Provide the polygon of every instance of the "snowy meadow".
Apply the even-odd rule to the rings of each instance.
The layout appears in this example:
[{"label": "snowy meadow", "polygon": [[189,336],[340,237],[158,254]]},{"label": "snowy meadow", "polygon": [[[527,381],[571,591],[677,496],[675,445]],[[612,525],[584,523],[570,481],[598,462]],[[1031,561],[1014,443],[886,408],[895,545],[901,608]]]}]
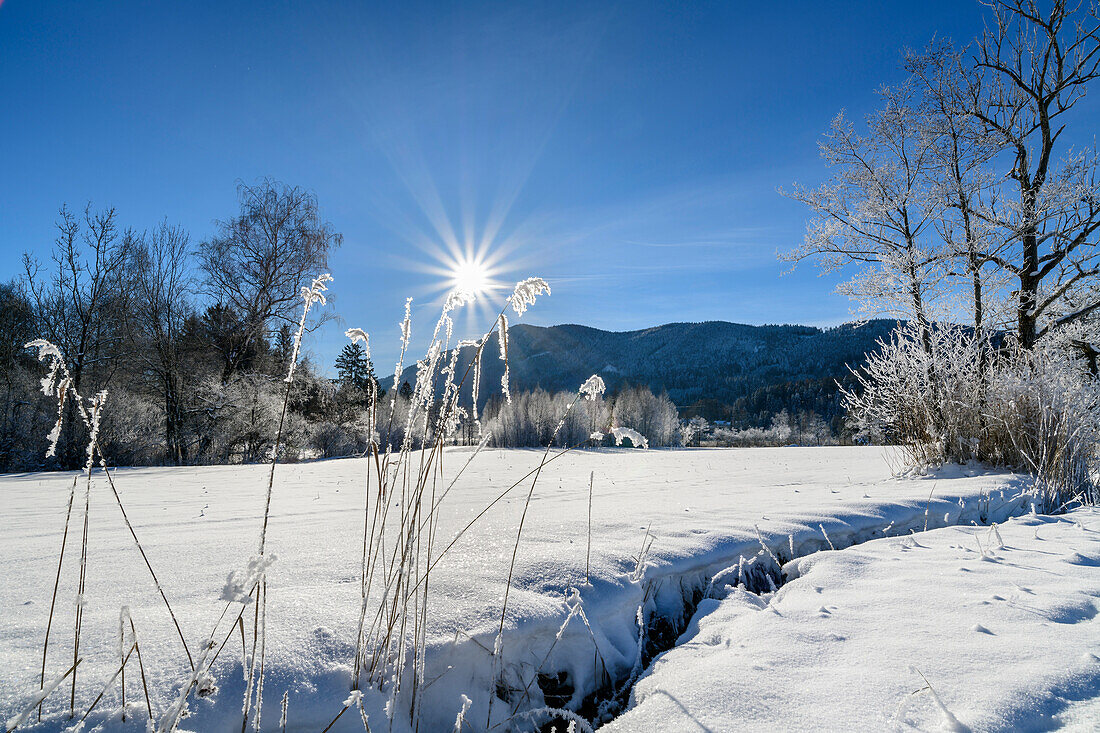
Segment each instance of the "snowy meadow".
[{"label": "snowy meadow", "polygon": [[[629,686],[659,649],[672,644],[702,599],[722,597],[730,585],[768,593],[781,563],[884,536],[899,541],[928,526],[988,524],[1027,511],[1024,477],[975,469],[955,469],[919,478],[893,478],[891,449],[867,448],[595,450],[571,452],[547,464],[527,511],[497,667],[493,660],[516,529],[526,506],[526,484],[507,494],[457,542],[432,575],[423,640],[424,680],[419,716],[422,730],[450,730],[467,698],[469,729],[509,726],[523,730],[550,720],[516,718],[543,707],[567,707],[612,717],[626,707]],[[281,466],[270,515],[267,619],[261,728],[280,731],[282,696],[287,693],[287,730],[321,730],[340,712],[352,686],[360,608],[364,476],[373,463],[365,458]],[[268,469],[244,467],[122,469],[113,473],[127,510],[196,658],[223,611],[227,572],[244,569],[262,522]],[[142,730],[148,717],[142,682],[147,683],[155,724],[160,725],[192,676],[179,638],[107,487],[97,482],[91,505],[77,720],[105,686],[108,690],[87,722],[124,730],[120,678],[106,685],[119,668],[119,612],[126,606],[140,644],[145,680],[132,660],[126,669],[128,727]],[[0,589],[4,719],[21,713],[38,681],[42,643],[72,473],[15,475],[0,480],[7,537],[0,550],[6,581]],[[228,730],[240,726],[255,612],[255,603],[244,604],[245,636],[223,620],[216,642],[232,636],[210,670],[209,695],[193,696],[179,730]],[[535,450],[486,450],[466,469],[448,497],[435,535],[445,545],[520,477],[538,467],[543,455]],[[77,577],[65,565],[48,665],[53,677],[70,666]],[[71,726],[68,688],[63,684],[25,724],[29,729],[64,730]],[[390,728],[388,682],[365,689],[362,700],[373,730]],[[442,453],[444,475],[453,475],[470,458],[471,449],[452,448]],[[360,712],[352,709],[331,730],[363,730]],[[904,674],[888,704],[893,710],[912,690]],[[407,727],[409,698],[401,696],[393,729]],[[590,482],[592,526],[589,550],[588,514]],[[489,698],[498,694],[488,726]]]}]

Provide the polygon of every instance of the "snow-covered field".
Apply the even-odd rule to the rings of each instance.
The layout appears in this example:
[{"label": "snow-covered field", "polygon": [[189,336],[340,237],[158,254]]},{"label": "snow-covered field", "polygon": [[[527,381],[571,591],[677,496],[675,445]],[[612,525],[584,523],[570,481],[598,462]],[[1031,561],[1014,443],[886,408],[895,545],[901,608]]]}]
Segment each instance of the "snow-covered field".
[{"label": "snow-covered field", "polygon": [[635,690],[634,707],[606,728],[613,731],[800,730],[875,730],[1034,731],[1062,727],[1084,731],[1100,730],[1100,558],[1100,510],[1079,509],[1059,517],[1038,516],[1013,519],[997,528],[951,527],[905,537],[880,539],[838,552],[822,552],[789,563],[785,571],[792,580],[773,595],[762,598],[737,588],[721,600],[706,599],[676,647],[657,659]]},{"label": "snow-covered field", "polygon": [[[888,535],[880,546],[900,558],[917,558],[923,549],[901,550],[910,530],[1001,520],[1024,510],[1023,477],[960,467],[922,478],[892,479],[896,458],[879,448],[786,448],[780,449],[577,452],[550,463],[542,473],[523,533],[503,648],[509,703],[496,702],[493,721],[503,720],[512,708],[535,708],[545,703],[538,684],[529,684],[537,670],[558,678],[556,693],[573,705],[601,686],[629,679],[637,659],[639,606],[646,619],[679,622],[685,606],[698,599],[712,576],[744,559],[762,570],[769,564],[757,533],[781,561]],[[277,730],[280,697],[289,690],[288,730],[319,731],[339,711],[347,694],[359,601],[359,560],[362,549],[364,461],[350,459],[278,467],[267,546],[279,557],[269,572],[264,728]],[[228,572],[243,567],[256,548],[266,482],[266,466],[118,470],[115,483],[194,651],[207,636],[225,605],[218,600]],[[450,730],[465,694],[474,701],[469,719],[475,729],[484,726],[492,672],[489,662],[526,483],[488,513],[453,549],[432,576],[427,680],[422,730]],[[119,607],[130,606],[155,708],[162,712],[189,669],[178,639],[105,482],[97,481],[93,491],[77,711],[86,708],[118,666]],[[0,721],[9,719],[37,687],[42,644],[72,473],[0,476]],[[445,541],[540,460],[539,451],[486,451],[475,460],[446,501],[439,537]],[[240,641],[230,644],[214,669],[221,690],[212,701],[199,700],[183,727],[200,731],[240,728]],[[74,518],[51,644],[48,677],[70,666],[80,524]],[[837,597],[813,605],[851,609],[857,596],[873,600],[858,574],[840,585],[846,573],[885,566],[839,552],[804,561],[803,575],[837,586]],[[1039,550],[995,550],[1001,564],[955,559],[944,586],[1009,562],[1035,567],[1035,577],[1048,573],[1035,558]],[[961,606],[987,587],[966,591],[963,583],[947,592],[914,597],[921,602],[903,614],[899,599],[883,612],[917,619],[943,605]],[[795,675],[770,688],[778,698],[754,695],[746,672],[742,699],[779,712],[801,683]],[[38,729],[57,730],[69,725],[67,682],[46,701],[47,719]],[[956,700],[950,681],[939,691],[937,674],[951,665],[951,649],[939,649],[939,660],[921,668],[944,699]],[[89,719],[119,729],[117,683]],[[921,658],[889,660],[906,694],[919,686],[906,668],[935,654],[934,640]],[[569,612],[566,594],[576,587],[591,629],[575,618],[556,643],[554,639]],[[589,474],[593,474],[591,582],[585,585]],[[139,717],[145,707],[138,680],[127,673],[129,711]],[[1013,638],[993,610],[983,617],[971,621],[986,625],[1003,641]],[[819,634],[825,621],[810,613],[804,632],[789,624],[776,634]],[[654,537],[643,579],[634,570],[647,530]],[[463,449],[448,452],[444,469],[452,472],[467,458]],[[359,717],[348,714],[332,730],[363,730]],[[794,598],[805,578],[782,590],[776,605]],[[1025,587],[1045,588],[1043,577],[1012,578]],[[735,719],[709,720],[710,729],[737,728]],[[379,701],[370,698],[366,709],[381,724]],[[973,542],[952,530],[942,535],[956,544]],[[803,674],[792,647],[790,675]],[[867,708],[868,720],[882,721],[882,710]],[[990,665],[1007,664],[999,651],[989,657]],[[1083,647],[1064,663],[1080,665]],[[1039,533],[1061,531],[1060,525],[1042,525]],[[929,558],[966,550],[928,551]],[[968,651],[965,663],[981,663]]]}]

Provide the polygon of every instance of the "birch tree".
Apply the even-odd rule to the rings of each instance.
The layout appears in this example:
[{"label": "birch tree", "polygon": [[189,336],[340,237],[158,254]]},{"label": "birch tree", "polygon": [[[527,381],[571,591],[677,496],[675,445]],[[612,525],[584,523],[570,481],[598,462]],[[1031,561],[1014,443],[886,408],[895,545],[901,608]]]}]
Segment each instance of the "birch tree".
[{"label": "birch tree", "polygon": [[266,339],[275,323],[295,323],[300,309],[300,289],[319,273],[327,270],[328,254],[343,241],[331,224],[322,220],[316,196],[306,190],[265,179],[255,186],[238,185],[240,215],[217,223],[217,232],[199,245],[197,253],[207,292],[214,300],[230,306],[243,319],[238,341],[227,353],[227,379],[244,355],[261,340]]}]

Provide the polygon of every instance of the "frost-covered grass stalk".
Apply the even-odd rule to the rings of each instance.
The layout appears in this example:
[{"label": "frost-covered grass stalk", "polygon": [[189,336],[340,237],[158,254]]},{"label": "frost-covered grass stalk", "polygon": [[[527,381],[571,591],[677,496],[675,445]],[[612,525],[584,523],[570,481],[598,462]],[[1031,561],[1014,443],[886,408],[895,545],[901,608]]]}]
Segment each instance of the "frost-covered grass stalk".
[{"label": "frost-covered grass stalk", "polygon": [[[505,402],[511,399],[508,363],[508,310],[520,318],[539,296],[551,292],[547,284],[537,277],[518,282],[485,334],[469,342],[454,339],[453,313],[474,299],[470,293],[452,292],[446,298],[422,358],[416,362],[416,380],[404,415],[398,412],[395,388],[385,409],[372,408],[369,415],[372,437],[369,446],[364,511],[360,606],[354,658],[353,690],[372,688],[386,697],[389,720],[404,719],[415,729],[419,722],[424,689],[432,572],[465,533],[510,492],[529,481],[526,500],[516,535],[491,663],[494,681],[503,673],[503,636],[513,578],[527,513],[543,467],[577,446],[563,446],[556,453],[550,440],[537,466],[511,484],[447,541],[437,535],[447,495],[491,437],[477,419],[482,363],[486,346],[495,335],[505,367],[500,389]],[[473,451],[445,480],[443,472],[444,448],[466,418],[472,421],[480,437]],[[394,371],[394,386],[401,385],[411,333],[410,301],[400,328],[402,350]],[[594,400],[605,391],[603,381],[595,375],[583,384],[565,414],[581,399]],[[350,329],[346,336],[369,347],[367,334],[360,329]],[[468,725],[470,704],[456,718]],[[632,443],[645,445],[644,438],[630,430]],[[490,690],[488,717],[497,690]]]},{"label": "frost-covered grass stalk", "polygon": [[125,622],[129,615],[129,608],[124,605],[120,611],[119,628],[118,646],[120,658],[122,659],[120,688],[121,698],[121,716],[124,723],[126,720],[126,694],[125,663],[126,659],[125,650],[126,633]]},{"label": "frost-covered grass stalk", "polygon": [[[369,416],[372,437],[368,450],[371,468],[367,473],[361,565],[361,601],[354,659],[353,688],[372,687],[388,695],[391,720],[403,709],[414,724],[419,719],[427,637],[431,571],[458,538],[439,550],[436,536],[441,503],[469,463],[487,442],[484,434],[471,456],[446,485],[442,484],[443,447],[466,416],[477,419],[477,401],[484,348],[495,332],[507,365],[507,308],[519,316],[549,287],[538,277],[519,282],[484,336],[468,342],[453,340],[453,313],[473,300],[472,294],[456,291],[447,295],[424,356],[416,365],[416,383],[404,416],[397,413],[397,385],[401,384],[411,332],[410,301],[406,301],[405,317],[401,325],[401,351],[394,373],[394,391],[380,421],[375,398]],[[349,329],[348,337],[369,347],[367,334],[360,329]],[[473,347],[473,356],[463,367],[459,362],[463,347]],[[460,396],[467,385],[470,393],[470,411],[460,404]],[[508,368],[500,390],[509,399]]]},{"label": "frost-covered grass stalk", "polygon": [[594,482],[594,471],[590,473],[590,480],[588,502],[587,542],[586,557],[585,580],[587,586],[590,582],[591,537],[592,511],[593,488]]},{"label": "frost-covered grass stalk", "polygon": [[272,447],[270,468],[258,552],[260,574],[252,591],[255,595],[252,648],[243,707],[242,733],[246,727],[250,710],[254,705],[253,729],[260,732],[264,678],[264,665],[266,657],[267,585],[265,556],[267,535],[275,473],[282,441],[289,401],[302,340],[305,332],[309,312],[315,304],[325,305],[327,285],[333,278],[326,272],[314,279],[309,287],[302,287],[301,294],[303,301],[302,313],[294,338],[285,381],[284,396],[274,443]]},{"label": "frost-covered grass stalk", "polygon": [[[604,381],[597,375],[593,375],[582,386],[555,428],[547,445],[535,473],[526,497],[517,531],[509,568],[501,610],[500,622],[493,650],[493,661],[497,669],[497,677],[503,668],[503,634],[509,597],[520,543],[526,518],[540,474],[546,463],[559,431],[570,413],[581,398],[593,400],[602,395],[605,390]],[[487,728],[491,719],[492,706],[495,695],[490,695],[487,713]]]},{"label": "frost-covered grass stalk", "polygon": [[[90,508],[94,473],[98,465],[106,479],[128,530],[170,615],[189,663],[194,668],[189,649],[174,611],[129,518],[99,444],[99,432],[103,410],[107,400],[107,391],[101,391],[89,399],[79,393],[59,348],[43,338],[26,343],[26,348],[36,350],[38,359],[48,364],[48,373],[41,381],[42,393],[56,398],[58,406],[57,419],[48,437],[47,458],[55,455],[63,427],[67,407],[72,406],[88,434],[84,471],[85,477],[84,506],[81,539],[81,548],[75,604],[72,666],[65,676],[71,675],[70,698],[70,717],[75,717],[80,645],[83,625],[83,610],[86,604],[85,587],[87,575]],[[43,646],[40,684],[44,688],[50,636],[56,605],[56,598],[63,566],[72,506],[75,498],[76,480],[75,478],[67,510],[53,593]],[[44,694],[36,704],[41,719],[41,705],[45,698]],[[124,657],[119,673],[123,672],[129,652]]]},{"label": "frost-covered grass stalk", "polygon": [[[68,531],[78,478],[74,476],[66,511],[66,516],[54,585],[43,645],[42,660],[40,675],[40,688],[45,688],[45,676],[50,634],[53,622],[65,551],[68,535]],[[41,721],[42,706],[40,701],[37,712],[38,720]]]},{"label": "frost-covered grass stalk", "polygon": [[137,638],[136,629],[132,619],[127,609],[126,616],[126,621],[129,626],[131,634],[130,638],[133,640],[133,647],[137,657],[138,665],[144,696],[147,706],[147,711],[150,723],[154,720],[154,715],[149,694],[145,670],[142,658],[140,645]]}]

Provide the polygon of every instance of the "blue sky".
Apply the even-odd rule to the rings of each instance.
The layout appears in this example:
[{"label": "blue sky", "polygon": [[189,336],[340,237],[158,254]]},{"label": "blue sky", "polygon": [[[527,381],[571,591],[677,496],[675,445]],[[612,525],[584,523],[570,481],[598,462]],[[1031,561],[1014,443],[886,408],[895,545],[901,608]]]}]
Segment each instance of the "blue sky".
[{"label": "blue sky", "polygon": [[312,189],[345,242],[331,260],[336,309],[346,322],[317,336],[309,348],[327,363],[343,343],[342,328],[355,325],[370,331],[381,372],[392,362],[404,296],[415,297],[418,332],[428,331],[445,284],[441,252],[470,241],[487,252],[502,282],[539,274],[555,291],[524,319],[537,324],[576,322],[619,331],[674,321],[835,324],[848,319],[850,304],[809,264],[784,277],[775,253],[798,244],[807,212],[779,195],[776,187],[822,180],[815,141],[841,107],[858,116],[874,108],[876,86],[900,80],[900,50],[924,45],[935,33],[966,42],[982,28],[978,2],[594,3],[81,2],[2,0],[0,13],[0,279],[17,275],[23,250],[47,257],[58,206],[114,205],[123,224],[146,229],[164,218],[187,227],[196,242],[211,233],[213,220],[236,214],[235,182],[269,176]]}]

